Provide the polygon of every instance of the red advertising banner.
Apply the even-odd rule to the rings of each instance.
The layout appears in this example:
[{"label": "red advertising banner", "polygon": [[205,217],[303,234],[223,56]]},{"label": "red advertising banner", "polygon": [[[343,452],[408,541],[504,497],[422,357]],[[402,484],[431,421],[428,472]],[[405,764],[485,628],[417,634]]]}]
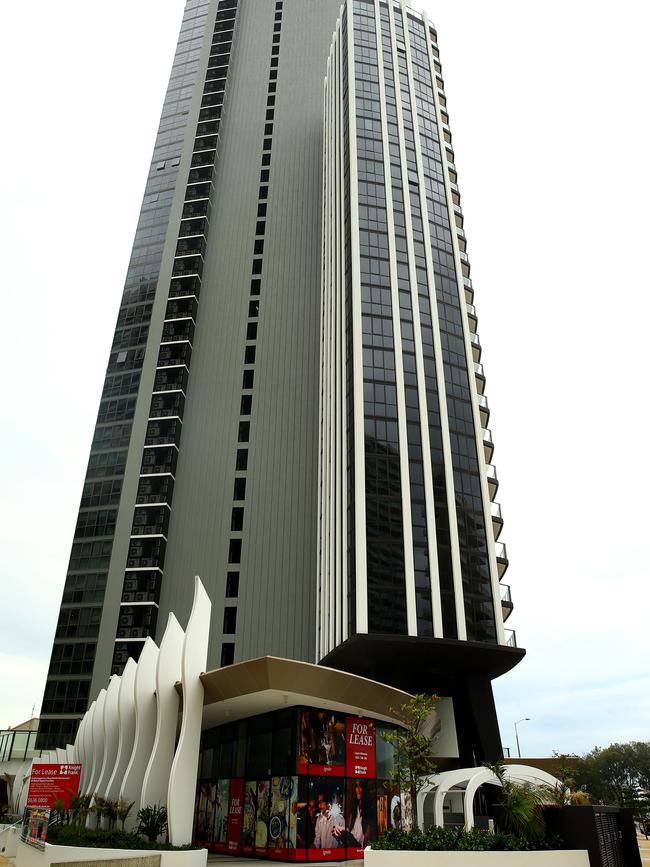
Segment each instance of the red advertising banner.
[{"label": "red advertising banner", "polygon": [[245,783],[244,779],[232,779],[230,785],[230,792],[228,812],[227,831],[227,843],[226,850],[228,854],[241,854],[241,839],[243,820],[244,791]]},{"label": "red advertising banner", "polygon": [[63,801],[64,809],[70,809],[72,796],[78,794],[82,764],[34,764],[32,768],[26,806],[30,808],[41,809],[48,808],[53,809],[57,800]]},{"label": "red advertising banner", "polygon": [[371,778],[376,777],[376,743],[375,726],[372,720],[349,716],[346,720],[346,772],[348,777]]}]

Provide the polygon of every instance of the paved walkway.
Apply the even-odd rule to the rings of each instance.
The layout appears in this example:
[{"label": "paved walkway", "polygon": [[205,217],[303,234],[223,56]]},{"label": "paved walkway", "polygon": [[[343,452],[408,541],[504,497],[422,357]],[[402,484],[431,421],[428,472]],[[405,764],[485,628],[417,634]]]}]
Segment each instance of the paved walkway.
[{"label": "paved walkway", "polygon": [[642,864],[646,867],[650,867],[650,840],[646,840],[645,836],[637,836],[641,858]]},{"label": "paved walkway", "polygon": [[[251,860],[254,864],[256,859],[246,858],[239,858],[232,856],[213,854],[209,854],[208,859],[208,865],[226,864],[232,867],[251,867]],[[353,864],[357,867],[363,867],[363,859],[355,859],[353,860],[334,862],[324,862],[329,867],[352,867]],[[293,867],[314,867],[315,862],[311,861],[308,865],[307,862],[292,862]],[[268,863],[272,864],[274,862],[262,862],[258,861],[257,863]]]}]

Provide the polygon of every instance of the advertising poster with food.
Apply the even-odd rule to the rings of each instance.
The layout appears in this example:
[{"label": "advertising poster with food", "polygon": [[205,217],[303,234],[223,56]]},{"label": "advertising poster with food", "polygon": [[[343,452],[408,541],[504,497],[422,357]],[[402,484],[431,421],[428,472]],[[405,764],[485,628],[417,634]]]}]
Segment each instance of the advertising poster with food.
[{"label": "advertising poster with food", "polygon": [[345,776],[345,716],[323,711],[308,711],[304,710],[300,712],[299,731],[299,749],[298,772],[302,774],[309,772],[310,775],[330,776]]},{"label": "advertising poster with food", "polygon": [[227,832],[227,841],[226,850],[228,854],[241,854],[241,840],[243,816],[244,788],[245,781],[242,779],[232,779],[230,782],[230,791],[228,811]]},{"label": "advertising poster with food", "polygon": [[276,859],[286,859],[289,845],[289,812],[294,783],[292,777],[288,776],[272,777],[271,786],[271,793],[269,831],[269,857]]},{"label": "advertising poster with food", "polygon": [[376,735],[374,721],[367,719],[349,716],[346,721],[346,776],[351,777],[372,778],[376,777]]},{"label": "advertising poster with food", "polygon": [[309,780],[309,799],[314,801],[316,807],[314,823],[309,835],[308,854],[308,861],[319,861],[345,859],[345,840],[346,836],[344,800],[344,780],[328,777],[314,777]]},{"label": "advertising poster with food", "polygon": [[27,808],[25,812],[21,834],[22,841],[39,849],[44,849],[46,841],[48,824],[50,813],[49,808],[43,809],[31,809]]},{"label": "advertising poster with food", "polygon": [[348,859],[363,858],[364,848],[370,843],[377,838],[377,812],[376,781],[363,778],[347,779],[345,805],[345,840]]},{"label": "advertising poster with food", "polygon": [[255,855],[266,855],[269,835],[269,780],[263,780],[257,782],[257,810],[255,830]]},{"label": "advertising poster with food", "polygon": [[226,852],[229,796],[230,779],[217,779],[215,790],[214,817],[211,845],[207,848],[215,852]]},{"label": "advertising poster with food", "polygon": [[244,802],[242,826],[242,854],[247,855],[253,854],[255,843],[255,826],[257,815],[257,781],[247,780],[245,783]]},{"label": "advertising poster with food", "polygon": [[308,780],[303,777],[292,776],[291,781],[291,797],[288,818],[289,827],[287,859],[300,862],[307,860],[307,850],[310,834],[313,838],[313,828],[316,816],[316,810],[315,801],[309,799],[309,791]]}]

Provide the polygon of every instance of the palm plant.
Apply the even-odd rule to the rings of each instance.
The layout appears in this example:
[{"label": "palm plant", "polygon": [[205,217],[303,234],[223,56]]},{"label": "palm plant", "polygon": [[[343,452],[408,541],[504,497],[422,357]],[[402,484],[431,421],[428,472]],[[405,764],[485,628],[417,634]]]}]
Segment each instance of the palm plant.
[{"label": "palm plant", "polygon": [[517,783],[507,778],[505,765],[497,764],[486,766],[497,778],[501,787],[501,791],[498,815],[498,824],[502,831],[537,842],[543,840],[545,829],[542,808],[552,801],[548,788],[530,783]]},{"label": "palm plant", "polygon": [[125,823],[131,810],[136,802],[128,802],[128,799],[122,797],[117,801],[116,811],[116,815],[121,824],[122,831],[124,832],[125,828]]},{"label": "palm plant", "polygon": [[138,829],[138,833],[145,835],[150,842],[154,842],[167,830],[167,812],[165,807],[160,805],[150,805],[138,810],[137,817],[139,824]]}]

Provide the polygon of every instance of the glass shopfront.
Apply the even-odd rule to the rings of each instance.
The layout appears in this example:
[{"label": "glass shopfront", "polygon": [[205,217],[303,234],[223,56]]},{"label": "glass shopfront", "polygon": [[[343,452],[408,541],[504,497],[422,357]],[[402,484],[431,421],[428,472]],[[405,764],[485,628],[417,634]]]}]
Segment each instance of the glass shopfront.
[{"label": "glass shopfront", "polygon": [[323,861],[362,858],[364,847],[381,835],[388,826],[400,823],[402,804],[398,789],[388,781],[393,764],[393,749],[380,735],[393,727],[370,719],[309,708],[290,708],[216,727],[203,733],[195,815],[194,840],[214,852],[284,861]]}]

